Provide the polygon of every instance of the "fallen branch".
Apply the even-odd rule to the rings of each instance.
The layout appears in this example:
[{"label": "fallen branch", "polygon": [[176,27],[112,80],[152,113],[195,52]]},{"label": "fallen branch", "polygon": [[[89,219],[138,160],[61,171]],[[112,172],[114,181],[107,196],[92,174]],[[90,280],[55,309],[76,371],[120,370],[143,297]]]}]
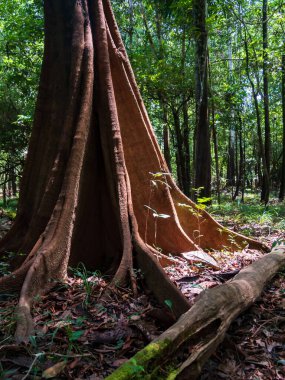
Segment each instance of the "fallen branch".
[{"label": "fallen branch", "polygon": [[285,264],[285,244],[278,244],[271,252],[241,271],[229,282],[203,292],[189,311],[182,315],[180,319],[160,336],[140,351],[131,359],[125,363],[106,379],[110,380],[139,379],[165,379],[169,380],[176,379],[197,379],[206,360],[211,356],[222,341],[231,323],[245,310],[256,301],[261,294],[265,285]]}]

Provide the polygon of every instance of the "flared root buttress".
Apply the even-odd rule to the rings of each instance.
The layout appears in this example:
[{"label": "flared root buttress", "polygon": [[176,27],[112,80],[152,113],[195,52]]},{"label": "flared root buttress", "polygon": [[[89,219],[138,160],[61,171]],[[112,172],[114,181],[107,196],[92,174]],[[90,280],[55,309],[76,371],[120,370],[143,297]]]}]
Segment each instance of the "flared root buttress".
[{"label": "flared root buttress", "polygon": [[0,291],[20,290],[16,338],[20,341],[27,339],[33,328],[30,310],[34,297],[48,291],[56,283],[65,279],[68,266],[82,262],[90,269],[100,269],[114,274],[112,285],[123,284],[130,279],[135,292],[134,262],[142,270],[147,284],[161,303],[168,299],[172,301],[173,313],[178,317],[188,309],[188,302],[163,271],[162,264],[168,264],[167,254],[178,255],[190,251],[205,250],[240,249],[247,245],[259,249],[268,249],[258,242],[223,228],[207,213],[198,209],[195,204],[182,194],[169,174],[165,161],[161,153],[142,100],[108,0],[104,1],[72,0],[46,0],[44,4],[45,14],[45,50],[33,130],[21,188],[18,214],[12,229],[0,243],[0,252],[13,251],[21,253],[14,263],[21,265],[10,275],[0,279]]}]

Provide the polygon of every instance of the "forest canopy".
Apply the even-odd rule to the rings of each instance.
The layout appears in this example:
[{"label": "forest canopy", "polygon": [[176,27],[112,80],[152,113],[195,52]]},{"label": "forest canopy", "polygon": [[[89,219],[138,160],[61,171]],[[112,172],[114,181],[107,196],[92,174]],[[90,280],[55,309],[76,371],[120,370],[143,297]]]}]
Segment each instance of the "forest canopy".
[{"label": "forest canopy", "polygon": [[[211,159],[207,164],[211,172],[211,197],[218,198],[221,191],[226,191],[234,198],[243,198],[245,188],[261,193],[264,186],[264,154],[268,160],[267,166],[270,192],[277,193],[283,198],[283,158],[284,98],[284,44],[284,2],[280,0],[268,0],[265,14],[263,1],[232,0],[228,1],[208,1],[206,16],[208,81],[208,117],[210,132],[210,149]],[[143,98],[168,164],[180,187],[186,194],[195,196],[193,189],[201,186],[195,182],[195,156],[197,88],[194,81],[197,71],[196,51],[197,27],[193,21],[193,1],[114,0],[112,4]],[[11,0],[0,3],[0,50],[1,54],[0,69],[1,76],[0,101],[1,155],[0,159],[2,184],[11,190],[13,180],[20,177],[33,117],[35,100],[43,51],[43,14],[41,1],[30,1]],[[268,86],[264,88],[264,76]]]}]

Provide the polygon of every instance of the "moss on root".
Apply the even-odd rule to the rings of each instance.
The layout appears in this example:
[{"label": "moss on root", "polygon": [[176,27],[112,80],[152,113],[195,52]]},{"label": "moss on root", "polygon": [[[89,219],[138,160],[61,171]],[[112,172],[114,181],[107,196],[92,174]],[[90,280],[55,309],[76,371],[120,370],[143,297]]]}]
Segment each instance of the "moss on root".
[{"label": "moss on root", "polygon": [[165,352],[168,348],[171,342],[169,339],[165,339],[165,340],[153,342],[148,345],[143,349],[136,354],[135,356],[125,363],[105,379],[107,380],[125,380],[134,379],[132,380],[141,379],[151,379],[152,377],[153,368],[149,368],[152,363],[155,367],[156,362]]}]

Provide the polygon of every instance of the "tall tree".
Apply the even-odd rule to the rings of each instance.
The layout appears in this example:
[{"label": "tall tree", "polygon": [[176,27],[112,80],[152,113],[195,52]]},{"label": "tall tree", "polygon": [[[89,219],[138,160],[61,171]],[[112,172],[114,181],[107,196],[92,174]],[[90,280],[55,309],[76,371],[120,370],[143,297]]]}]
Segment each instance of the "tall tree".
[{"label": "tall tree", "polygon": [[[256,58],[255,61],[256,66],[254,72],[255,82],[251,75],[250,68],[250,55],[249,44],[251,37],[248,32],[248,28],[244,20],[242,20],[244,28],[244,41],[245,54],[246,74],[251,87],[251,91],[253,99],[254,107],[256,116],[257,132],[258,141],[259,155],[261,161],[262,167],[262,188],[261,201],[267,204],[269,200],[270,186],[270,174],[268,170],[266,158],[266,150],[265,148],[262,130],[262,121],[260,108],[259,99],[261,88],[260,80],[258,70],[258,63]],[[256,57],[256,52],[254,49],[254,54]]]},{"label": "tall tree", "polygon": [[282,202],[283,201],[285,196],[285,54],[283,54],[282,57],[281,69],[282,75],[282,85],[281,89],[282,107],[282,120],[283,130],[282,149],[282,155],[281,176],[281,182],[280,187],[279,198]]},{"label": "tall tree", "polygon": [[[268,0],[263,0],[262,18],[263,54],[263,87],[264,109],[264,129],[265,133],[264,142],[265,158],[268,175],[270,176],[271,166],[271,134],[270,129],[269,106],[269,95],[268,72]],[[268,198],[267,192],[271,190],[266,188],[267,187],[266,180],[263,181],[261,200],[264,201],[268,201],[267,196]]]},{"label": "tall tree", "polygon": [[[45,16],[45,49],[33,130],[23,178],[17,218],[11,230],[0,243],[1,252],[14,251],[26,254],[21,265],[12,274],[0,279],[0,291],[21,290],[18,310],[18,326],[15,337],[24,341],[32,331],[30,308],[35,297],[49,290],[58,281],[65,280],[68,266],[82,261],[87,267],[99,269],[114,274],[111,286],[122,285],[129,279],[136,294],[136,283],[133,271],[133,253],[149,287],[163,304],[166,299],[171,300],[174,315],[179,316],[188,309],[189,304],[182,294],[169,280],[158,261],[163,265],[171,263],[167,253],[179,255],[186,251],[209,248],[222,249],[226,245],[230,250],[248,243],[253,247],[260,247],[259,243],[223,228],[204,211],[198,211],[194,204],[182,194],[166,171],[167,167],[157,143],[141,98],[108,0],[46,0],[44,4]],[[159,252],[154,246],[160,248],[164,253]]]},{"label": "tall tree", "polygon": [[207,60],[208,37],[206,24],[207,4],[207,0],[193,0],[193,19],[196,50],[195,55],[196,55],[195,78],[196,119],[195,130],[195,189],[201,188],[201,196],[210,197],[211,193],[211,159],[210,136],[208,106],[208,58]]},{"label": "tall tree", "polygon": [[229,109],[230,114],[229,127],[229,133],[228,154],[227,177],[227,183],[232,189],[232,196],[233,194],[233,187],[236,182],[236,164],[235,160],[236,150],[236,139],[235,120],[235,116],[233,106],[233,89],[232,91],[233,83],[233,65],[232,48],[232,44],[231,29],[229,26],[229,32],[228,55],[229,77],[229,83],[230,87],[226,97]]}]

